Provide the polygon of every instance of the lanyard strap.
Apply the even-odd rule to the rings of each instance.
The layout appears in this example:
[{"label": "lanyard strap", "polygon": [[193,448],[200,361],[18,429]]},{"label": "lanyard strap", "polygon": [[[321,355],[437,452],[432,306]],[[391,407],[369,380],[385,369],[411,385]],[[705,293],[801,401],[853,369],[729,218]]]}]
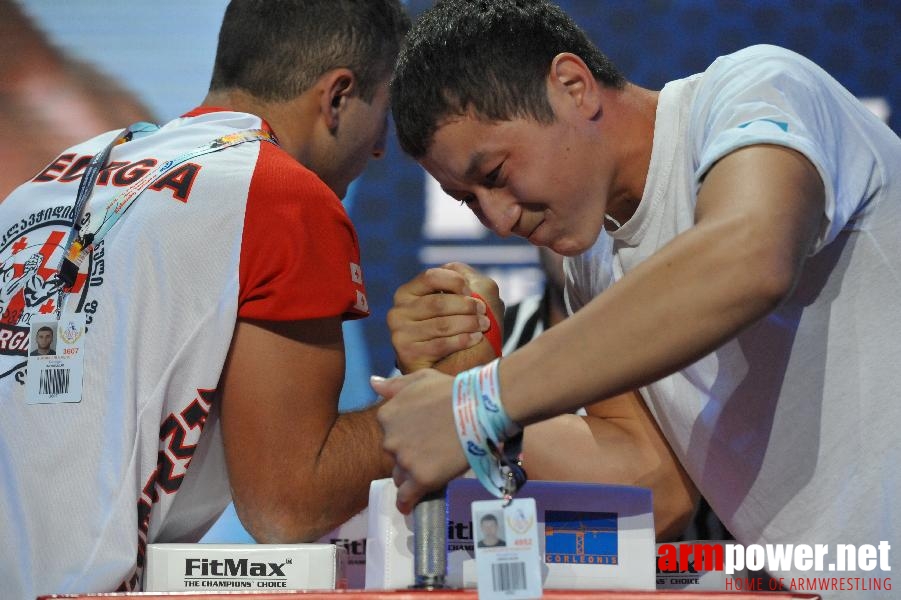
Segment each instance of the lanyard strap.
[{"label": "lanyard strap", "polygon": [[495,496],[509,502],[528,479],[521,463],[522,429],[509,418],[501,403],[498,370],[499,358],[482,367],[476,367],[457,375],[453,383],[452,401],[455,424],[460,442],[467,460],[476,476],[486,489]]},{"label": "lanyard strap", "polygon": [[[78,256],[83,246],[81,235],[82,219],[85,207],[91,195],[100,172],[106,165],[113,148],[138,136],[148,135],[159,129],[155,124],[143,122],[137,122],[124,129],[100,152],[94,155],[86,167],[79,184],[74,207],[71,227],[64,246],[64,254],[57,272],[65,287],[70,287],[74,284],[78,271],[78,264],[66,260],[74,247],[78,249],[73,254]],[[56,311],[59,312],[59,303]]]},{"label": "lanyard strap", "polygon": [[84,259],[102,240],[143,191],[176,166],[198,156],[226,149],[246,142],[263,141],[278,144],[274,134],[261,129],[248,129],[224,135],[156,166],[107,203],[102,221],[95,231],[81,235],[81,222],[87,201],[91,194],[100,171],[106,163],[114,146],[132,139],[135,135],[152,133],[158,129],[154,124],[138,123],[124,130],[100,153],[94,156],[87,167],[80,183],[74,211],[74,221],[66,243],[64,257],[59,269],[59,275],[67,288],[73,286],[80,266]]}]

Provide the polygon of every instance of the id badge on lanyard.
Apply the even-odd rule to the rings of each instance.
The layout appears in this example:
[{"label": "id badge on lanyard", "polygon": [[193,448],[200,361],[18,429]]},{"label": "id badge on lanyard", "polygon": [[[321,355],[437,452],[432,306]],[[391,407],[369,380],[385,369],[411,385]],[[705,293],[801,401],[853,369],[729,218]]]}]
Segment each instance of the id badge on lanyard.
[{"label": "id badge on lanyard", "polygon": [[542,563],[540,555],[537,528],[536,504],[534,498],[476,501],[471,504],[478,592],[479,600],[515,600],[536,599],[542,597]]},{"label": "id badge on lanyard", "polygon": [[26,403],[33,404],[78,403],[82,400],[86,330],[85,317],[83,313],[62,313],[61,318],[45,317],[32,319],[30,326],[30,350],[27,365],[26,392]]}]

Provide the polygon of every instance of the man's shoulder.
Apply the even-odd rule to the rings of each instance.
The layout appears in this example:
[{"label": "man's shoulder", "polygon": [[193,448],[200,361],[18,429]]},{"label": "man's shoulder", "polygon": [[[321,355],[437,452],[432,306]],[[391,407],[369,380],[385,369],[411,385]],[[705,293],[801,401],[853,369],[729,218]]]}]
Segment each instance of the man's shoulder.
[{"label": "man's shoulder", "polygon": [[735,52],[721,56],[711,66],[721,62],[745,63],[763,61],[783,61],[789,63],[807,62],[809,60],[800,54],[784,47],[768,44],[758,44],[749,46]]},{"label": "man's shoulder", "polygon": [[[326,198],[341,203],[329,187],[312,171],[300,163],[277,143],[278,132],[274,131],[275,144],[268,141],[253,142],[260,150],[255,154],[252,170],[251,193],[271,198],[294,197],[299,194],[309,197]],[[209,141],[222,134],[251,129],[271,130],[263,118],[253,114],[206,107],[198,107],[165,125],[161,131],[184,136],[192,139],[196,137],[198,142]],[[227,171],[231,168],[226,164],[214,162]]]},{"label": "man's shoulder", "polygon": [[766,44],[759,44],[744,48],[735,52],[718,57],[703,74],[706,85],[727,77],[739,77],[755,80],[765,79],[787,73],[797,76],[812,69],[818,70],[815,64],[802,55],[783,47]]},{"label": "man's shoulder", "polygon": [[748,47],[733,53],[719,57],[701,75],[693,96],[693,119],[701,119],[709,126],[712,118],[721,118],[723,123],[734,125],[730,120],[735,112],[734,107],[740,105],[745,107],[750,120],[759,110],[761,100],[771,107],[779,107],[792,113],[807,112],[811,95],[825,94],[834,96],[839,90],[839,86],[823,69],[805,57],[791,50],[777,46],[763,44]]},{"label": "man's shoulder", "polygon": [[339,198],[335,194],[316,174],[279,147],[266,143],[261,148],[254,170],[251,191],[252,196],[265,199],[269,209],[286,203],[296,209],[301,207],[334,210],[343,213],[344,209]]},{"label": "man's shoulder", "polygon": [[771,44],[755,44],[736,51],[730,54],[726,55],[741,60],[772,57],[790,59],[803,58],[801,55],[787,48]]},{"label": "man's shoulder", "polygon": [[311,186],[328,195],[334,196],[334,194],[318,176],[317,174],[299,162],[279,146],[267,145],[261,149],[259,160],[259,168],[271,171],[277,176],[272,178],[271,184],[292,186],[297,185]]}]

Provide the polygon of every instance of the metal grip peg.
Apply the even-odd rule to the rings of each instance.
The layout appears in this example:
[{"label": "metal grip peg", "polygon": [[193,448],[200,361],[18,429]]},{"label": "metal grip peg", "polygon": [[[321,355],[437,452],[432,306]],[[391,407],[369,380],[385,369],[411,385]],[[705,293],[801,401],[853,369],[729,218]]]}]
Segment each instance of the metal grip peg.
[{"label": "metal grip peg", "polygon": [[423,497],[413,510],[414,542],[414,589],[442,589],[446,587],[447,555],[447,514],[446,489],[442,488]]}]

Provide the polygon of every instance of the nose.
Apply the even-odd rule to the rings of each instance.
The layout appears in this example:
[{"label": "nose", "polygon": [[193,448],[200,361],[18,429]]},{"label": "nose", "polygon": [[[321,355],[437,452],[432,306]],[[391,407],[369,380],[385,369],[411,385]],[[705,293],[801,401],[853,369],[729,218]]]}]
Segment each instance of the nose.
[{"label": "nose", "polygon": [[513,229],[519,220],[521,213],[521,208],[511,195],[502,193],[497,190],[485,190],[476,194],[478,207],[475,211],[477,216],[484,225],[502,237],[509,237],[512,233]]}]

